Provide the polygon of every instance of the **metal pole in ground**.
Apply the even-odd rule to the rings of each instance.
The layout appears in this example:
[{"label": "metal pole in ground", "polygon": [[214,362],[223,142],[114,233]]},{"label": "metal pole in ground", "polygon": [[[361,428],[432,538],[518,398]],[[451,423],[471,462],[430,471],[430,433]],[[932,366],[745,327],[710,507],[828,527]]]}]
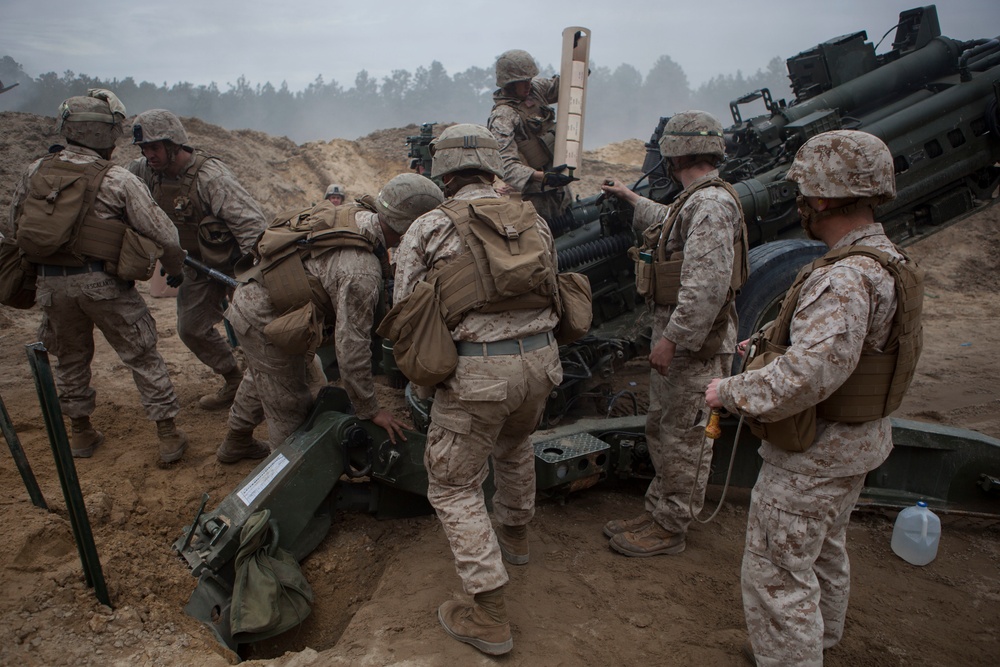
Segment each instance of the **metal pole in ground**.
[{"label": "metal pole in ground", "polygon": [[12,456],[18,469],[32,503],[37,507],[48,510],[48,507],[41,492],[14,428],[1,396],[0,398],[0,427],[7,442]]},{"label": "metal pole in ground", "polygon": [[107,606],[111,605],[82,495],[65,428],[47,351],[42,343],[34,343],[26,346],[29,361],[54,457],[57,471],[65,498],[87,585],[94,588],[97,599]]}]

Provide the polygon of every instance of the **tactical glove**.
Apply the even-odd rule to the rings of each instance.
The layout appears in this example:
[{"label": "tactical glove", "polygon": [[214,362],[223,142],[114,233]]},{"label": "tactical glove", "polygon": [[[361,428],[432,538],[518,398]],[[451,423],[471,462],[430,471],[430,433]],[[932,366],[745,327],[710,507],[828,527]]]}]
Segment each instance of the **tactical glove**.
[{"label": "tactical glove", "polygon": [[183,272],[176,275],[167,275],[166,269],[161,265],[160,270],[160,276],[166,276],[166,284],[170,287],[177,287],[181,285],[184,279]]},{"label": "tactical glove", "polygon": [[558,167],[554,167],[551,171],[544,172],[542,183],[542,188],[550,187],[554,188],[567,186],[574,181],[579,180],[571,175],[563,173],[567,168],[565,164]]},{"label": "tactical glove", "polygon": [[542,186],[554,188],[559,187],[563,187],[578,179],[572,177],[568,175],[554,172],[545,172],[542,181]]}]

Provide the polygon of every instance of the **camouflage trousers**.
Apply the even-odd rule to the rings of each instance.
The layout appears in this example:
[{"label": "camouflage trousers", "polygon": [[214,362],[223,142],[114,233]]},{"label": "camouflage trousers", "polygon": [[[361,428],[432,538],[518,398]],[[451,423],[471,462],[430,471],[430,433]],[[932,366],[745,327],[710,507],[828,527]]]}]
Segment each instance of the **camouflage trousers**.
[{"label": "camouflage trousers", "polygon": [[229,297],[229,288],[188,267],[184,267],[184,282],[179,287],[176,300],[177,306],[177,331],[180,338],[185,345],[199,360],[220,375],[225,375],[237,369],[237,363],[229,343],[219,332],[216,327],[223,319],[223,301]]},{"label": "camouflage trousers", "polygon": [[59,388],[61,408],[66,417],[75,418],[91,416],[96,406],[96,392],[91,386],[91,364],[94,354],[94,326],[99,329],[126,367],[130,369],[148,419],[156,421],[175,417],[179,411],[179,404],[164,361],[156,349],[157,335],[155,322],[142,298],[131,284],[103,272],[95,272],[68,276],[38,276],[36,300],[43,313],[39,336],[49,352],[56,357],[55,376]]},{"label": "camouflage trousers", "polygon": [[664,529],[675,534],[685,534],[692,518],[702,510],[712,459],[711,441],[704,435],[710,410],[704,400],[705,389],[713,378],[728,376],[733,356],[725,353],[702,361],[686,355],[675,356],[665,377],[653,369],[650,380],[650,405],[647,415],[645,433],[655,473],[645,495],[645,508]]},{"label": "camouflage trousers", "polygon": [[231,308],[227,313],[245,354],[247,367],[230,411],[228,425],[231,430],[250,431],[266,419],[268,425],[269,443],[272,450],[278,446],[301,425],[307,416],[314,402],[314,393],[310,386],[308,366],[313,363],[313,355],[291,355],[276,347],[266,339],[262,330],[253,326]]},{"label": "camouflage trousers", "polygon": [[838,644],[843,634],[850,589],[850,571],[846,545],[847,528],[852,510],[863,487],[865,474],[836,478],[822,478],[787,471],[765,462],[752,492],[741,577],[744,610],[749,634],[758,665],[764,667],[793,665],[818,666],[823,665],[823,650]]},{"label": "camouflage trousers", "polygon": [[534,451],[529,436],[540,420],[548,393],[563,379],[556,344],[521,354],[484,357],[460,356],[456,372],[435,392],[426,444],[424,461],[428,476],[428,498],[440,519],[455,559],[456,569],[467,595],[497,589],[508,581],[496,536],[487,512],[482,485],[488,475],[488,460],[492,457],[496,490],[492,499],[494,515],[504,525],[525,525],[533,518],[535,490]]}]

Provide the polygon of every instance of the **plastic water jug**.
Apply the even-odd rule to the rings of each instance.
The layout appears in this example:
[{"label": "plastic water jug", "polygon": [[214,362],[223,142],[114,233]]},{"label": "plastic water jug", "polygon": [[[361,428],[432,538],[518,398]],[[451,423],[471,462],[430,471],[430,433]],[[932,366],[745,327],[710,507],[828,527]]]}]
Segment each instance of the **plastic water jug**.
[{"label": "plastic water jug", "polygon": [[927,508],[926,502],[918,501],[917,505],[903,509],[897,516],[894,526],[891,543],[892,551],[911,564],[921,566],[930,563],[936,556],[939,544],[941,530],[939,517]]}]

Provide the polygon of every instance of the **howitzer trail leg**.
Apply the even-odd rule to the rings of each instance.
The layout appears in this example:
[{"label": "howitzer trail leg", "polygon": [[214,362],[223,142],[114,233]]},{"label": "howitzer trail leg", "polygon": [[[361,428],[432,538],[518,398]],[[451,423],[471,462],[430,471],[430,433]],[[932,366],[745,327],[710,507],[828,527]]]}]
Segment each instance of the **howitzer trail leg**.
[{"label": "howitzer trail leg", "polygon": [[7,442],[12,456],[17,466],[32,502],[35,506],[44,509],[48,509],[47,505],[41,492],[16,433],[2,398],[0,398],[0,426]]},{"label": "howitzer trail leg", "polygon": [[103,604],[111,606],[103,575],[69,445],[47,351],[41,343],[35,343],[27,346],[28,359],[35,383],[66,504],[70,514],[71,524],[81,559],[87,585],[94,588],[97,599]]}]

